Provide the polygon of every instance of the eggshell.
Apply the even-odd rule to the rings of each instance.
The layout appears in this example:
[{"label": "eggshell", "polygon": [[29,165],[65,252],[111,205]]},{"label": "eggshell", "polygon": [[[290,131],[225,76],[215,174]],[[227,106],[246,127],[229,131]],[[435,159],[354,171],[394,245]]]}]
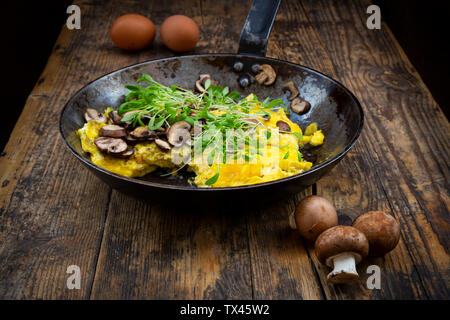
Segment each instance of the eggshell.
[{"label": "eggshell", "polygon": [[144,16],[136,14],[126,14],[116,19],[111,26],[110,31],[110,36],[112,40],[119,48],[130,51],[140,50],[150,45],[154,39],[156,31],[153,22]]},{"label": "eggshell", "polygon": [[196,23],[190,18],[186,16],[182,15],[175,15],[166,19],[163,23],[160,31],[162,40],[165,45],[170,49],[177,52],[189,51],[195,47],[199,39],[199,29]]}]

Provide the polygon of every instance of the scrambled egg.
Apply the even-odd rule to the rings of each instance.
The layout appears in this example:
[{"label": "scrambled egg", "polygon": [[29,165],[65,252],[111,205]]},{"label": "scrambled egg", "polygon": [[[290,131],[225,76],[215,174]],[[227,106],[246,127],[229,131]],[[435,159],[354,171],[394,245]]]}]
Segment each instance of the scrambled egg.
[{"label": "scrambled egg", "polygon": [[[135,148],[135,155],[128,159],[121,159],[102,153],[94,143],[94,140],[98,138],[100,128],[106,124],[93,121],[88,121],[82,128],[77,131],[78,136],[80,137],[82,149],[90,155],[91,162],[111,172],[122,175],[126,177],[141,177],[155,170],[160,165],[162,166],[170,163],[170,156],[168,159],[164,159],[168,154],[160,152],[154,143],[139,144]],[[144,159],[149,160],[150,157],[155,162],[154,164],[149,161],[144,161]]]},{"label": "scrambled egg", "polygon": [[[244,152],[247,157],[246,161],[227,157],[226,162],[217,164],[217,160],[210,166],[207,161],[201,161],[198,156],[194,156],[188,164],[188,169],[196,174],[193,183],[199,187],[227,187],[254,184],[275,180],[303,172],[310,169],[313,164],[302,159],[298,151],[300,146],[309,143],[314,146],[322,145],[325,137],[314,122],[306,128],[304,135],[298,125],[289,120],[282,108],[276,111],[270,111],[270,119],[261,121],[264,126],[257,126],[256,133],[259,139],[266,139],[266,142],[255,155],[248,149]],[[139,143],[135,147],[134,155],[128,159],[122,159],[101,153],[93,141],[99,137],[99,129],[106,124],[90,121],[77,131],[80,138],[83,150],[90,154],[91,162],[109,171],[128,177],[141,177],[153,171],[158,167],[167,168],[169,172],[177,170],[179,166],[173,163],[172,159],[173,153],[161,151],[154,142]],[[292,132],[298,134],[286,133],[273,134],[268,138],[268,131],[278,133],[276,123],[281,120],[289,124]],[[214,184],[208,185],[207,180],[219,173],[218,177]]]},{"label": "scrambled egg", "polygon": [[[317,124],[313,123],[304,131],[310,135],[303,135],[301,141],[293,133],[279,133],[277,140],[276,135],[272,134],[265,145],[255,157],[254,161],[241,161],[241,164],[233,158],[227,158],[226,163],[209,165],[206,161],[196,161],[195,156],[190,165],[196,176],[193,182],[199,187],[209,187],[205,182],[219,171],[219,176],[213,187],[225,187],[238,186],[261,183],[279,179],[303,172],[310,169],[314,165],[310,162],[303,160],[298,152],[300,146],[309,143],[316,146],[322,144],[324,139],[323,133],[317,129]],[[282,108],[277,111],[270,112],[271,118],[266,121],[261,121],[264,127],[257,127],[258,140],[263,136],[268,129],[277,129],[276,123],[281,120],[289,124],[291,131],[301,135],[302,131],[298,125],[289,120]]]}]

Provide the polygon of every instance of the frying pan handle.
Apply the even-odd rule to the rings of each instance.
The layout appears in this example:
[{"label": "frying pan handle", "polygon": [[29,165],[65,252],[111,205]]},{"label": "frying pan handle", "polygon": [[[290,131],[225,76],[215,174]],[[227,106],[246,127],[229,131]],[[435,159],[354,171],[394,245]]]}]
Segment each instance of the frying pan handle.
[{"label": "frying pan handle", "polygon": [[260,56],[265,56],[268,39],[280,4],[281,0],[253,0],[249,13],[243,27],[240,38],[238,54],[246,54]]}]

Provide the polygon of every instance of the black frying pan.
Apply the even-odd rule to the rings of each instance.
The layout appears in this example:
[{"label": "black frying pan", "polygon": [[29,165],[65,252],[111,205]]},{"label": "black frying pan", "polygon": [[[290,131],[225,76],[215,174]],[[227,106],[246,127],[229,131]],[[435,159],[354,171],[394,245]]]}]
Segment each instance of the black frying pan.
[{"label": "black frying pan", "polygon": [[[321,73],[306,67],[279,60],[264,57],[269,35],[280,1],[254,0],[241,35],[238,54],[212,54],[185,56],[159,59],[130,66],[110,73],[90,83],[76,93],[68,102],[62,111],[60,118],[60,132],[70,151],[94,173],[112,187],[129,194],[152,200],[168,200],[174,202],[185,200],[197,203],[218,200],[237,201],[244,199],[283,197],[296,193],[313,184],[331,170],[351,148],[359,137],[363,124],[363,111],[356,97],[340,83]],[[311,103],[311,109],[307,114],[300,116],[292,112],[289,118],[294,122],[298,123],[303,131],[311,122],[317,122],[327,138],[324,145],[307,151],[309,156],[316,159],[313,168],[306,172],[274,181],[253,185],[222,188],[199,188],[188,183],[187,177],[162,177],[157,171],[142,178],[128,178],[112,173],[93,164],[83,152],[79,139],[75,133],[85,122],[83,116],[87,107],[94,108],[103,111],[108,105],[117,108],[124,100],[124,96],[127,92],[123,85],[132,84],[145,72],[149,74],[157,81],[168,86],[175,84],[185,88],[193,88],[199,74],[208,73],[221,84],[244,95],[254,93],[259,97],[281,98],[287,102],[288,93],[283,92],[282,85],[288,81],[293,81],[299,89],[301,96]],[[261,86],[253,80],[253,67],[259,64],[270,64],[278,74],[275,84],[268,86]]]}]

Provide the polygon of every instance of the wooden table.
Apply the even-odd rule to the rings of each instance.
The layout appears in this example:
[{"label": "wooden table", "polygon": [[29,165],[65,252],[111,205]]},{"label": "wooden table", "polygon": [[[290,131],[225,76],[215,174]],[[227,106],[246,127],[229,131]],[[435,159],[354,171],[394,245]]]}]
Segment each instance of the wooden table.
[{"label": "wooden table", "polygon": [[[158,27],[168,15],[181,13],[192,17],[201,27],[201,41],[192,53],[236,52],[240,31],[250,6],[249,1],[178,1],[76,1],[81,8],[81,30],[68,30],[64,25],[46,67],[30,96],[0,159],[0,298],[16,299],[315,299],[406,299],[449,298],[449,202],[450,125],[386,24],[379,30],[367,30],[367,1],[283,1],[271,35],[267,55],[314,68],[343,82],[361,100],[366,116],[365,126],[360,140],[344,160],[328,175],[311,188],[298,196],[267,207],[248,210],[232,217],[219,206],[184,212],[139,201],[112,190],[81,165],[66,149],[58,132],[58,116],[63,106],[75,92],[90,81],[110,71],[141,61],[174,55],[163,47],[159,35],[151,48],[138,53],[124,53],[114,46],[109,37],[109,26],[118,15],[134,12],[149,16]],[[311,245],[302,240],[297,232],[288,227],[287,216],[301,197],[312,193],[324,196],[336,204],[341,224],[348,224],[360,213],[376,209],[392,213],[401,224],[401,240],[396,249],[385,257],[368,259],[358,266],[362,280],[351,286],[333,286],[326,283],[327,267],[319,265]],[[368,290],[366,268],[373,263],[381,267],[381,290]],[[68,290],[66,286],[68,265],[79,265],[81,272],[81,289]]]}]

